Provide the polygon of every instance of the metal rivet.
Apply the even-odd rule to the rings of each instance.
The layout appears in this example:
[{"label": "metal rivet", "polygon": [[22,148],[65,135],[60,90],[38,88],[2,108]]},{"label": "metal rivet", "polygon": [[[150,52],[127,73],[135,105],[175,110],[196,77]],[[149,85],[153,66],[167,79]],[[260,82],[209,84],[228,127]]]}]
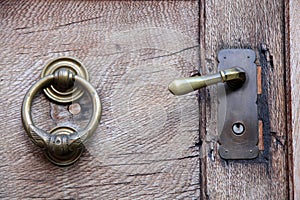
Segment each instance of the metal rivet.
[{"label": "metal rivet", "polygon": [[81,107],[79,103],[75,103],[71,104],[68,108],[69,112],[73,115],[76,115],[80,113],[81,111]]}]

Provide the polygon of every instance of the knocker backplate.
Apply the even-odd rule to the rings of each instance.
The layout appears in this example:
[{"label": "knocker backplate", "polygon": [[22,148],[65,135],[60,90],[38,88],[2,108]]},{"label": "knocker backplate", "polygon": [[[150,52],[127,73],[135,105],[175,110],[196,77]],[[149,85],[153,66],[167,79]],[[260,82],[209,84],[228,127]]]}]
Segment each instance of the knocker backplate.
[{"label": "knocker backplate", "polygon": [[[87,71],[83,64],[78,60],[74,58],[68,57],[60,57],[60,58],[50,61],[44,68],[41,74],[41,78],[54,73],[62,68],[64,68],[71,71],[74,75],[77,75],[83,78],[88,81],[89,81],[89,76]],[[76,86],[67,91],[62,92],[57,89],[52,85],[45,89],[44,90],[45,94],[51,99],[57,102],[62,103],[67,103],[72,102],[80,98],[84,93],[84,91]]]}]

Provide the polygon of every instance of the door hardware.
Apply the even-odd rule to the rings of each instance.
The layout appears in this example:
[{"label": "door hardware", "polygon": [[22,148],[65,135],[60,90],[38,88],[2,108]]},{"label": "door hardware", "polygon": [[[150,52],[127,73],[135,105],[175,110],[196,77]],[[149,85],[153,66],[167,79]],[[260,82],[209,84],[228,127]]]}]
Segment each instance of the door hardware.
[{"label": "door hardware", "polygon": [[169,90],[172,94],[177,95],[182,95],[199,89],[204,87],[222,82],[226,82],[232,89],[236,89],[243,85],[245,81],[245,73],[242,68],[234,67],[229,69],[223,70],[218,73],[202,76],[197,76],[186,78],[177,79],[170,83],[169,88]]},{"label": "door hardware", "polygon": [[[218,132],[219,136],[218,140],[219,144],[219,153],[222,158],[227,159],[252,159],[257,157],[259,152],[258,146],[258,122],[257,99],[257,68],[255,62],[256,57],[254,51],[249,49],[227,49],[219,51],[218,58],[219,63],[218,68],[219,72],[211,75],[198,76],[174,80],[169,86],[169,91],[175,95],[182,95],[213,84],[218,84]],[[222,82],[226,82],[226,84],[221,84]]]},{"label": "door hardware", "polygon": [[[42,78],[38,81],[29,89],[24,98],[22,106],[22,120],[24,128],[32,142],[45,150],[46,156],[52,163],[62,166],[69,165],[78,160],[84,148],[83,143],[91,136],[98,126],[101,116],[101,102],[96,90],[86,79],[88,76],[87,72],[81,63],[75,59],[63,57],[64,58],[59,58],[52,61],[46,66],[42,74]],[[92,115],[85,129],[81,130],[77,130],[71,127],[62,126],[54,128],[49,133],[35,126],[32,119],[31,112],[31,107],[34,97],[40,90],[44,90],[45,94],[51,99],[59,103],[66,103],[79,98],[85,91],[90,96],[92,103],[92,109],[93,107]]]},{"label": "door hardware", "polygon": [[[47,76],[58,72],[61,68],[67,69],[68,72],[73,72],[71,73],[81,77],[88,81],[89,81],[89,77],[88,73],[86,69],[82,63],[76,59],[67,57],[60,57],[49,62],[44,68],[41,74],[41,78],[43,78]],[[67,84],[69,83],[73,83],[66,80],[64,80],[68,82],[57,84],[53,84],[48,87],[44,89],[44,92],[48,98],[60,103],[68,103],[74,101],[78,99],[83,95],[84,91],[76,86],[74,87],[71,85],[68,89]]]}]

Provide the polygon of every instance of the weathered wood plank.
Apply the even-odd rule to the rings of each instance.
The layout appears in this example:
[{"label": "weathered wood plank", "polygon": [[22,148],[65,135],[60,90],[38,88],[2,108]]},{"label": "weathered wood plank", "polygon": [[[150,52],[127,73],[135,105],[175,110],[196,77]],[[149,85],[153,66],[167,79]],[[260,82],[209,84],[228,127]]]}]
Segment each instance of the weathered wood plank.
[{"label": "weathered wood plank", "polygon": [[300,138],[299,136],[300,128],[299,124],[300,114],[299,102],[300,96],[299,92],[300,84],[299,80],[300,74],[299,68],[300,64],[299,53],[300,55],[300,48],[299,46],[300,40],[299,36],[300,32],[299,20],[300,14],[299,15],[300,9],[300,1],[290,0],[289,3],[289,9],[290,19],[289,23],[290,38],[289,43],[290,41],[290,63],[291,69],[290,73],[291,83],[291,94],[292,102],[291,100],[292,108],[292,122],[293,158],[293,165],[294,163],[293,170],[293,179],[294,199],[300,199],[300,152]]},{"label": "weathered wood plank", "polygon": [[[198,111],[198,102],[194,93],[183,97],[175,97],[167,91],[167,86],[170,81],[181,76],[188,76],[190,71],[197,69],[199,65],[198,24],[198,3],[194,1],[133,1],[18,1],[8,0],[0,2],[0,97],[1,144],[0,151],[1,162],[0,167],[0,198],[5,199],[132,199],[198,199],[200,194],[199,182]],[[103,106],[103,115],[99,128],[92,138],[79,162],[70,167],[62,168],[54,166],[46,160],[41,151],[30,142],[22,127],[20,116],[22,99],[29,87],[38,80],[42,69],[49,60],[60,56],[71,56],[79,58],[86,66],[90,74],[90,81],[100,94]],[[52,104],[41,94],[35,101],[33,114],[36,124],[45,130],[49,130],[57,125],[70,124],[81,127],[82,116],[72,116],[65,107]]]},{"label": "weathered wood plank", "polygon": [[[257,64],[262,66],[263,88],[263,93],[259,98],[260,117],[264,124],[264,149],[258,159],[247,161],[225,161],[220,158],[217,152],[218,146],[218,134],[217,125],[222,122],[217,122],[217,92],[214,86],[200,92],[200,107],[202,111],[201,128],[201,137],[203,141],[203,159],[201,160],[202,184],[202,197],[206,199],[288,199],[288,193],[287,161],[286,124],[285,75],[284,50],[285,50],[284,41],[285,28],[284,21],[284,1],[265,1],[244,0],[238,1],[228,0],[226,1],[201,1],[200,11],[202,18],[200,26],[201,50],[201,74],[209,73],[217,71],[217,54],[220,49],[229,48],[250,48],[255,50],[257,54]],[[265,50],[259,50],[261,42],[268,45],[269,51]]]}]

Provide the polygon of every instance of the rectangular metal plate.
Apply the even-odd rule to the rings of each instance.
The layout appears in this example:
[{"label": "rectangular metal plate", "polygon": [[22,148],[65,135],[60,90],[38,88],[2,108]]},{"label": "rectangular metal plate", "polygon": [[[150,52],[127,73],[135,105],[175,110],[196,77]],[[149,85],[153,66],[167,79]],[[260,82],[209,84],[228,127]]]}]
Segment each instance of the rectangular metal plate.
[{"label": "rectangular metal plate", "polygon": [[[257,67],[255,63],[256,56],[254,51],[249,49],[226,49],[220,51],[218,55],[219,64],[217,69],[222,70],[234,67],[241,67],[246,73],[246,80],[242,87],[234,91],[225,84],[218,84],[218,127],[220,136],[219,139],[219,153],[222,158],[227,159],[252,159],[257,157],[259,152],[258,145],[258,122],[257,99]],[[235,124],[239,124],[241,126],[236,126]],[[243,129],[244,126],[244,131],[240,133]]]}]

